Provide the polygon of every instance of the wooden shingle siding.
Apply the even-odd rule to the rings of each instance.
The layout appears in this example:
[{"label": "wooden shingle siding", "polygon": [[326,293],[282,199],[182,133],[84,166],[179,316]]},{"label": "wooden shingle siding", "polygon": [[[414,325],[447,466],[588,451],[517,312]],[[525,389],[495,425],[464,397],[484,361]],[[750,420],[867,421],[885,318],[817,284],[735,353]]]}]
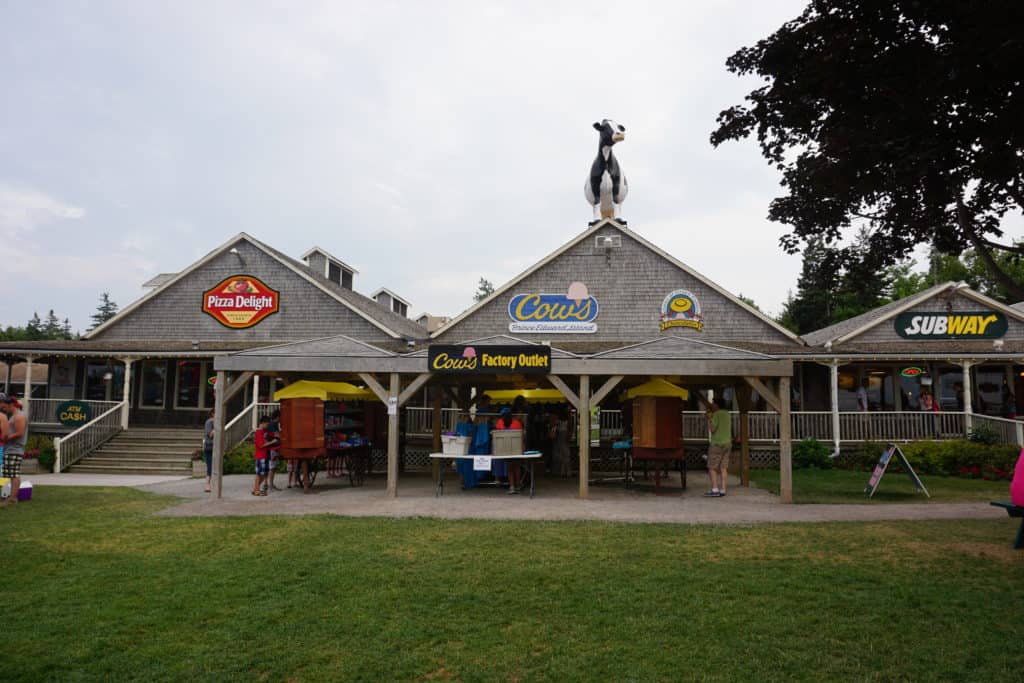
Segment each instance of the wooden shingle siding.
[{"label": "wooden shingle siding", "polygon": [[[392,337],[283,265],[264,251],[241,239],[236,245],[237,255],[225,251],[144,303],[108,328],[99,332],[93,339],[104,341],[125,340],[218,340],[283,341],[315,338],[341,334],[367,341],[384,341]],[[251,275],[280,292],[279,311],[249,329],[232,329],[224,326],[202,311],[202,293],[224,279],[237,274]]]},{"label": "wooden shingle siding", "polygon": [[[731,340],[752,340],[792,347],[795,343],[781,332],[722,295],[699,278],[693,276],[631,237],[629,232],[607,228],[608,234],[621,234],[621,246],[611,250],[609,264],[604,250],[595,248],[593,238],[581,241],[434,339],[438,343],[456,343],[462,340],[509,333],[508,303],[516,295],[526,293],[565,293],[571,282],[582,281],[599,303],[600,311],[596,321],[598,330],[592,334],[513,334],[530,340],[588,342],[606,341],[628,343],[665,336],[677,336],[726,343]],[[661,331],[659,327],[662,301],[675,289],[687,289],[699,299],[705,327],[703,331],[677,327]]]}]

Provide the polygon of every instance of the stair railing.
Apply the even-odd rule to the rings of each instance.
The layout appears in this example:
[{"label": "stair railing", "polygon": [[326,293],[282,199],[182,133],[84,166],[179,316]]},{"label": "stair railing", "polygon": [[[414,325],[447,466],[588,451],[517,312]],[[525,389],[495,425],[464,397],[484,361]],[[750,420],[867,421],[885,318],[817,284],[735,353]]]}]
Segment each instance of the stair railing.
[{"label": "stair railing", "polygon": [[244,441],[249,435],[255,431],[253,424],[257,419],[258,404],[255,401],[245,407],[232,419],[225,425],[224,432],[224,451],[227,452]]},{"label": "stair railing", "polygon": [[122,431],[121,412],[125,407],[123,400],[81,427],[63,437],[54,437],[55,455],[54,472],[58,473],[74,464]]}]

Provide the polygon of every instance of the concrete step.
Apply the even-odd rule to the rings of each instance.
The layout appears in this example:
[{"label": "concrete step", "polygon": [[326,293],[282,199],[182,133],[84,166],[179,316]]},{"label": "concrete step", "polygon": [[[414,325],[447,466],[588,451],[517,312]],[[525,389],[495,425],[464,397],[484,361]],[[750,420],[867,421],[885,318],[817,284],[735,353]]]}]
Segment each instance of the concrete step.
[{"label": "concrete step", "polygon": [[103,466],[98,466],[80,463],[68,468],[67,472],[79,473],[122,474],[176,475],[187,476],[191,474],[191,466],[187,469],[167,467],[151,466],[127,466],[123,467]]},{"label": "concrete step", "polygon": [[183,454],[190,455],[199,447],[184,445],[167,445],[147,443],[143,444],[124,444],[112,442],[108,442],[99,448],[98,451],[104,451],[114,453],[129,453],[138,452],[176,454]]},{"label": "concrete step", "polygon": [[202,439],[202,433],[192,434],[177,434],[155,435],[139,434],[128,432],[122,432],[113,438],[134,441],[157,442],[171,441],[188,442],[200,442]]},{"label": "concrete step", "polygon": [[184,467],[191,468],[191,460],[179,458],[141,457],[109,457],[90,455],[80,461],[82,464],[95,465],[125,466],[130,464],[163,466]]}]

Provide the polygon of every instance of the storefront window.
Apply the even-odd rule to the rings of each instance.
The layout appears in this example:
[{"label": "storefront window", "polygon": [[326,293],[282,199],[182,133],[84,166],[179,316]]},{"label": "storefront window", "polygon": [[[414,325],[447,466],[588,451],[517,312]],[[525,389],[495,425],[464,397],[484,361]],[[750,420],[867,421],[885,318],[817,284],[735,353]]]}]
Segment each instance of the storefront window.
[{"label": "storefront window", "polygon": [[1005,416],[1008,412],[1008,405],[1010,390],[1007,383],[1005,366],[986,366],[976,368],[974,379],[975,385],[974,391],[975,399],[974,407],[977,413],[995,416]]},{"label": "storefront window", "polygon": [[200,408],[200,394],[202,363],[198,361],[178,361],[177,366],[176,408]]},{"label": "storefront window", "polygon": [[939,401],[941,410],[946,411],[964,411],[963,394],[963,373],[961,368],[957,366],[942,366],[938,371],[938,375],[933,390]]},{"label": "storefront window", "polygon": [[142,387],[140,400],[143,407],[163,407],[166,388],[166,363],[162,361],[145,361],[142,365]]},{"label": "storefront window", "polygon": [[920,410],[920,394],[922,386],[920,377],[909,377],[901,375],[899,379],[900,383],[902,409],[906,411]]},{"label": "storefront window", "polygon": [[839,369],[838,376],[838,398],[839,410],[842,412],[854,412],[859,410],[857,401],[858,373],[856,369],[852,366],[845,366]]},{"label": "storefront window", "polygon": [[214,389],[215,374],[212,367],[212,363],[206,365],[203,375],[203,381],[204,407],[209,408],[213,408],[215,404]]},{"label": "storefront window", "polygon": [[865,368],[862,377],[867,378],[869,382],[867,387],[869,406],[871,411],[895,411],[893,374],[891,368]]},{"label": "storefront window", "polygon": [[120,364],[97,363],[91,362],[86,365],[85,399],[90,400],[109,401],[119,401],[123,399],[124,366]]}]

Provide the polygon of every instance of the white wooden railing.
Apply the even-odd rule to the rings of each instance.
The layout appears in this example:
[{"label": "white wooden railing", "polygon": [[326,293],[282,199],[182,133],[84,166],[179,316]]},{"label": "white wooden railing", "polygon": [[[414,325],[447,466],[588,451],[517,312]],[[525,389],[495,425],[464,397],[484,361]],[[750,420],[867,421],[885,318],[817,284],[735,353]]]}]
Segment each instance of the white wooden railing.
[{"label": "white wooden railing", "polygon": [[122,412],[125,408],[125,403],[117,403],[86,424],[65,436],[54,438],[55,457],[54,472],[58,473],[74,464],[117,434],[122,430]]},{"label": "white wooden railing", "polygon": [[32,398],[29,403],[28,419],[31,425],[57,425],[61,423],[57,408],[62,404],[70,400],[87,405],[93,416],[99,416],[114,406],[123,405],[121,402],[92,400],[66,399],[40,399]]},{"label": "white wooden railing", "polygon": [[233,418],[224,426],[224,453],[240,444],[251,434],[255,431],[253,424],[258,413],[260,404],[253,402],[246,406]]},{"label": "white wooden railing", "polygon": [[[964,438],[968,431],[966,414],[962,412],[840,412],[840,442],[878,441],[904,442],[918,440]],[[828,411],[803,411],[791,413],[793,440],[813,439],[829,442],[833,440],[833,426],[832,413]],[[1024,422],[972,414],[971,426],[985,425],[995,430],[1003,443],[1024,446]],[[750,440],[754,442],[777,442],[779,438],[779,415],[773,411],[750,411],[749,416]],[[432,407],[408,407],[404,409],[406,434],[413,436],[428,436],[432,434],[433,412]],[[232,447],[246,438],[252,430],[243,432],[237,425],[242,415],[250,415],[253,421],[280,408],[278,403],[259,403],[248,406],[228,425],[239,430],[226,440],[226,448]],[[707,440],[707,424],[704,411],[683,411],[681,415],[684,440]],[[601,436],[605,441],[618,438],[623,434],[622,413],[617,410],[601,410]],[[460,410],[446,407],[442,411],[443,431],[454,431]],[[732,412],[733,434],[739,435],[739,412]]]}]

